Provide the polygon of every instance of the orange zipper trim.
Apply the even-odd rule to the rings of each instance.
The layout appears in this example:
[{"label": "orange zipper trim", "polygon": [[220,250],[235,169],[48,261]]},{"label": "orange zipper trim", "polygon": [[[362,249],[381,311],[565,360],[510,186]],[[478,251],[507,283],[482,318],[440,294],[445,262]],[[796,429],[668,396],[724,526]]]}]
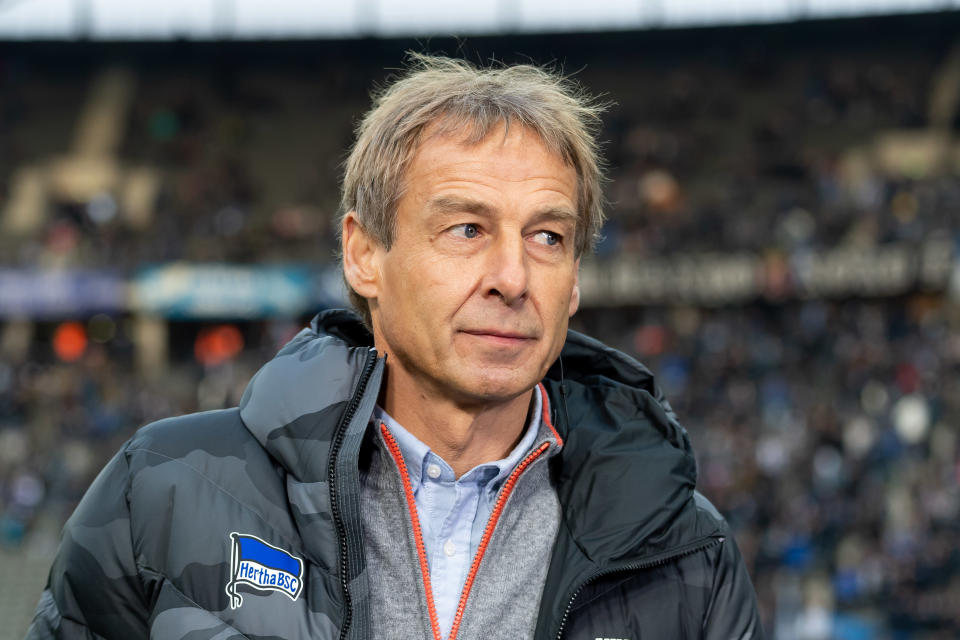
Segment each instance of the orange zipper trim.
[{"label": "orange zipper trim", "polygon": [[556,438],[559,447],[563,447],[563,440],[554,427],[550,418],[549,405],[550,407],[549,399],[545,388],[542,383],[538,383],[538,388],[541,394],[542,402],[542,420],[548,427]]},{"label": "orange zipper trim", "polygon": [[[398,444],[384,423],[380,423],[380,431],[400,472],[407,505],[411,520],[427,602],[429,618],[434,640],[443,640],[433,597],[429,566],[413,491],[407,468]],[[520,462],[505,482],[489,518],[471,565],[470,571],[465,582],[448,640],[456,639],[471,589],[480,565],[502,511],[508,498],[524,470],[549,448],[550,442],[544,442]],[[563,446],[563,440],[553,426],[549,414],[549,400],[545,389],[541,382],[538,386],[542,397],[542,419],[556,437],[558,446]]]},{"label": "orange zipper trim", "polygon": [[429,577],[429,567],[414,496],[406,465],[403,459],[399,446],[385,425],[381,422],[380,429],[385,441],[400,471],[408,509],[411,518],[421,572],[424,584],[429,616],[434,640],[443,640],[440,630],[432,592],[432,586]]},{"label": "orange zipper trim", "polygon": [[499,495],[480,542],[469,573],[466,580],[448,640],[455,640],[460,626],[469,594],[481,562],[506,501],[513,489],[521,473],[544,452],[549,448],[550,442],[544,442],[524,459],[510,475]]}]

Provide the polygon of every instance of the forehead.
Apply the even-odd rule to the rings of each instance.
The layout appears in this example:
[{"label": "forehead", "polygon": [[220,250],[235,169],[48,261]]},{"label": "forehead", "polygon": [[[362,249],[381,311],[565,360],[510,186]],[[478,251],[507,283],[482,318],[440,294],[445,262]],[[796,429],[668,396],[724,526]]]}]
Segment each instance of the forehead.
[{"label": "forehead", "polygon": [[441,122],[427,127],[422,133],[420,143],[406,168],[405,177],[407,190],[479,187],[485,187],[503,190],[537,192],[546,197],[552,192],[576,203],[578,182],[575,169],[559,154],[548,148],[539,134],[531,128],[516,124],[508,125],[501,122],[485,131],[479,129],[479,125],[462,125],[454,128]]}]

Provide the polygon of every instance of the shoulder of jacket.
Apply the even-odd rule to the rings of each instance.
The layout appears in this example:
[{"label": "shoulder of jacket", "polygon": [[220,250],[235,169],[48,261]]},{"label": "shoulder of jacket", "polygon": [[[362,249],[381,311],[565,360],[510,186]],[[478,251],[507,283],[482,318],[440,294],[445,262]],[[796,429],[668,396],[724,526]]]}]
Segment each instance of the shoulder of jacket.
[{"label": "shoulder of jacket", "polygon": [[[175,521],[178,529],[198,533],[203,527],[210,530],[211,522],[228,522],[238,506],[260,521],[274,523],[285,521],[287,500],[283,473],[278,463],[248,430],[239,416],[239,410],[235,408],[187,415],[161,420],[144,426],[131,439],[121,453],[127,464],[128,501],[131,515],[131,525],[137,540],[148,541],[156,538],[156,522]],[[205,518],[192,519],[184,515],[194,514],[198,504],[204,504]],[[163,562],[149,561],[146,565],[158,568]],[[160,553],[145,553],[147,558],[162,557]]]},{"label": "shoulder of jacket", "polygon": [[159,476],[179,483],[184,481],[183,472],[223,485],[232,483],[231,478],[253,474],[261,478],[280,478],[276,472],[277,464],[260,443],[247,429],[240,417],[238,409],[233,408],[178,416],[157,421],[140,428],[123,448],[131,479],[146,470],[152,469],[151,482],[155,484],[158,476],[155,471],[161,466],[169,471]]},{"label": "shoulder of jacket", "polygon": [[143,452],[150,452],[169,457],[180,457],[193,451],[205,451],[215,453],[224,449],[235,449],[237,444],[256,440],[243,424],[237,408],[230,408],[182,415],[154,421],[138,429],[126,444],[125,449],[128,453]]},{"label": "shoulder of jacket", "polygon": [[718,533],[729,533],[729,526],[726,520],[709,500],[698,491],[694,491],[694,501],[697,511],[698,519],[701,523],[700,528],[704,531],[712,529]]}]

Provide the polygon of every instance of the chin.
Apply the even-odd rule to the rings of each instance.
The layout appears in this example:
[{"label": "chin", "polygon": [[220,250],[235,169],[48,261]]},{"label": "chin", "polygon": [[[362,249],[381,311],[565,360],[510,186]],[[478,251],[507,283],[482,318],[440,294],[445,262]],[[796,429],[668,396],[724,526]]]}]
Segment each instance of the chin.
[{"label": "chin", "polygon": [[502,375],[492,375],[488,372],[479,373],[470,380],[465,380],[459,385],[462,393],[473,401],[485,402],[503,402],[511,400],[531,390],[540,380],[541,376],[521,375],[516,370],[507,372],[496,372]]}]

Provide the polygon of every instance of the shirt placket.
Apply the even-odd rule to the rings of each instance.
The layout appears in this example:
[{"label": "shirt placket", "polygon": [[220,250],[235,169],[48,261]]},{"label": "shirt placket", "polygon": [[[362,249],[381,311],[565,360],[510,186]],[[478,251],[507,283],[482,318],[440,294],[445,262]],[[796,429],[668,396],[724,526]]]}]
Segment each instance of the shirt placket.
[{"label": "shirt placket", "polygon": [[[473,480],[454,482],[452,470],[444,463],[432,460],[429,454],[423,479],[431,522],[441,524],[436,530],[428,531],[432,539],[430,558],[430,577],[441,629],[445,636],[449,631],[455,610],[460,597],[459,588],[451,588],[451,585],[461,585],[469,569],[472,558],[470,545],[472,524],[477,509],[480,486]],[[436,478],[431,478],[429,470],[431,464],[439,464],[443,474]]]}]

